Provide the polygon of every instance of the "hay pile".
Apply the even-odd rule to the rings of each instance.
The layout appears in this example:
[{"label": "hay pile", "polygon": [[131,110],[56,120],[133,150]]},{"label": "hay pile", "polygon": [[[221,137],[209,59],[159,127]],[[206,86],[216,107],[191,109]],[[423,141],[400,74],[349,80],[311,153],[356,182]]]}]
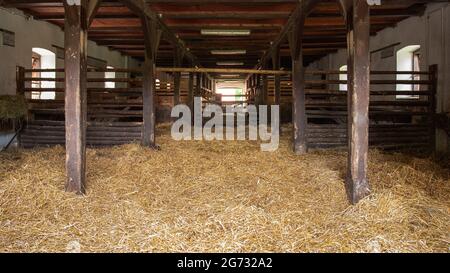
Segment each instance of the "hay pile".
[{"label": "hay pile", "polygon": [[25,117],[27,112],[27,107],[25,99],[23,96],[22,96],[1,95],[0,98],[0,121],[13,120],[19,119]]},{"label": "hay pile", "polygon": [[0,251],[89,252],[185,252],[390,252],[449,252],[450,240],[450,195],[449,172],[428,160],[400,154],[385,154],[376,150],[370,153],[370,177],[373,193],[356,206],[350,206],[346,198],[343,181],[346,168],[346,154],[342,151],[330,151],[314,152],[304,156],[294,156],[290,151],[288,138],[283,138],[280,150],[274,153],[261,153],[257,142],[175,142],[166,134],[158,138],[162,151],[149,150],[133,144],[105,149],[88,149],[88,189],[85,198],[64,193],[64,149],[59,147],[0,154]]}]

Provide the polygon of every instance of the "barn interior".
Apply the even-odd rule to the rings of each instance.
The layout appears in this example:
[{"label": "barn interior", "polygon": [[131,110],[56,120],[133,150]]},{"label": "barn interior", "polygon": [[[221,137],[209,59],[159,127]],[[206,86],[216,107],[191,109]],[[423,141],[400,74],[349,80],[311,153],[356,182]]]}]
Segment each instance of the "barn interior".
[{"label": "barn interior", "polygon": [[[246,1],[224,0],[62,0],[1,1],[0,8],[0,159],[0,252],[448,252],[450,246],[449,121],[450,103],[450,5],[448,1],[402,0],[256,0]],[[271,115],[265,124],[280,120],[278,150],[261,152],[262,139],[175,140],[171,135],[171,127],[176,119],[171,112],[180,103],[195,111],[195,98],[200,98],[200,110],[212,104],[223,110],[254,106],[279,106],[279,116]]]}]

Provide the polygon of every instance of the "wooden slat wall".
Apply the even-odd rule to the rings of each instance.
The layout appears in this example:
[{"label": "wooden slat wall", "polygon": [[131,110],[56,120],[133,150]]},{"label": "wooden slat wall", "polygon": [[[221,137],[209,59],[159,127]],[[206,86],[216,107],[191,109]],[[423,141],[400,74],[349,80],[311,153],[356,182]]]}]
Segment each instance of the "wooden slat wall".
[{"label": "wooden slat wall", "polygon": [[[371,146],[388,149],[419,148],[428,149],[432,145],[434,137],[434,127],[433,123],[435,110],[434,106],[435,96],[434,84],[432,74],[436,72],[430,66],[430,72],[419,72],[420,80],[404,80],[400,81],[396,79],[398,74],[407,74],[412,72],[382,71],[373,71],[371,78],[370,118],[369,141]],[[308,71],[306,83],[306,106],[308,122],[307,132],[308,138],[308,146],[312,148],[330,148],[347,146],[347,91],[339,91],[339,84],[346,84],[346,81],[339,81],[340,71]],[[289,121],[291,116],[292,89],[290,76],[283,76],[281,82],[281,121]],[[415,84],[420,86],[420,91],[396,91],[396,84]],[[269,104],[274,103],[274,78],[269,76]],[[395,95],[414,95],[418,98],[408,99],[398,99]],[[254,94],[257,86],[248,86],[247,94]],[[250,104],[255,101],[255,97],[249,97]]]},{"label": "wooden slat wall", "polygon": [[[94,146],[117,145],[137,141],[141,139],[142,116],[142,78],[138,71],[122,69],[115,69],[110,71],[116,71],[116,79],[106,79],[102,76],[104,72],[91,69],[88,74],[88,110],[87,145]],[[20,136],[20,142],[23,147],[29,148],[38,145],[52,145],[56,144],[65,145],[64,112],[64,89],[60,83],[64,82],[64,70],[58,69],[50,72],[56,72],[63,77],[53,79],[39,78],[32,78],[31,73],[38,70],[22,70],[23,75],[17,77],[23,81],[22,87],[17,91],[24,94],[27,99],[29,111],[27,123]],[[156,83],[157,103],[156,115],[159,122],[166,122],[170,120],[170,112],[173,106],[174,85],[172,77],[164,72],[157,76],[161,80]],[[55,100],[30,99],[33,92],[55,92],[56,96]],[[186,104],[188,93],[188,78],[184,74],[181,81],[181,102]],[[31,88],[31,81],[56,81],[56,88]],[[214,99],[211,90],[202,85],[202,96],[208,101]],[[105,88],[105,82],[116,82],[116,88]]]},{"label": "wooden slat wall", "polygon": [[[428,148],[434,140],[434,108],[435,92],[431,72],[420,72],[420,81],[397,81],[396,75],[408,72],[374,71],[372,76],[370,114],[371,121],[369,138],[371,146],[391,149],[410,148]],[[98,146],[122,144],[140,140],[142,120],[142,81],[137,71],[117,69],[116,79],[103,79],[101,72],[90,72],[88,76],[89,85],[88,92],[88,115],[87,144]],[[347,145],[347,93],[339,90],[339,84],[345,84],[345,81],[339,81],[339,71],[308,71],[307,76],[306,104],[308,121],[307,133],[309,148],[320,148],[342,147]],[[39,145],[64,144],[64,88],[57,84],[57,89],[42,89],[30,88],[30,80],[52,80],[26,77],[32,70],[24,70],[23,82],[21,90],[27,98],[31,98],[31,92],[56,91],[56,100],[29,100],[29,116],[28,123],[20,137],[23,147]],[[157,119],[161,122],[170,120],[170,112],[173,105],[173,78],[167,74],[158,75],[160,82],[156,84],[157,96]],[[290,122],[292,90],[290,76],[283,76],[281,83],[281,119]],[[188,95],[188,75],[183,73],[181,81],[180,100],[186,104]],[[398,93],[395,87],[399,84],[420,84],[420,91]],[[202,95],[206,101],[215,101],[216,99],[211,90],[202,85]],[[273,77],[269,77],[269,104],[274,102],[274,84]],[[395,99],[398,94],[413,94],[419,97],[412,99]],[[104,81],[116,81],[116,88],[104,88]],[[57,82],[62,82],[64,78],[52,79]],[[252,90],[256,86],[248,86],[248,93]],[[249,97],[248,102],[253,103],[255,98]]]}]

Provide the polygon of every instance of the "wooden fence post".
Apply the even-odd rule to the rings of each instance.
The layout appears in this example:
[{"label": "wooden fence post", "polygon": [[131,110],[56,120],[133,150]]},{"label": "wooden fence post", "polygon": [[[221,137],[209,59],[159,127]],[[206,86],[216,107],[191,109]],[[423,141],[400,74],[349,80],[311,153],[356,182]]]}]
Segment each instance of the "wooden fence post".
[{"label": "wooden fence post", "polygon": [[202,75],[201,73],[197,73],[196,76],[196,86],[195,97],[201,96],[202,92],[201,91],[202,79]]},{"label": "wooden fence post", "polygon": [[[174,105],[178,105],[180,102],[180,93],[181,73],[179,72],[175,72],[174,75]],[[181,67],[184,54],[183,50],[179,47],[175,49],[174,60],[174,66],[177,67]]]},{"label": "wooden fence post", "polygon": [[261,102],[263,105],[267,105],[268,103],[268,97],[269,93],[268,88],[268,75],[262,75],[262,87]]},{"label": "wooden fence post", "polygon": [[24,95],[25,85],[25,80],[24,82],[25,76],[25,68],[20,66],[17,66],[16,69],[16,94],[20,96]]},{"label": "wooden fence post", "polygon": [[188,94],[187,103],[192,113],[193,111],[194,93],[194,73],[190,72],[189,74],[188,87]]},{"label": "wooden fence post", "polygon": [[429,114],[428,119],[430,144],[429,142],[431,152],[436,152],[436,98],[438,82],[438,65],[430,65],[429,68],[429,79],[431,83],[429,86],[429,90],[430,94],[429,98],[429,106],[428,110]]}]

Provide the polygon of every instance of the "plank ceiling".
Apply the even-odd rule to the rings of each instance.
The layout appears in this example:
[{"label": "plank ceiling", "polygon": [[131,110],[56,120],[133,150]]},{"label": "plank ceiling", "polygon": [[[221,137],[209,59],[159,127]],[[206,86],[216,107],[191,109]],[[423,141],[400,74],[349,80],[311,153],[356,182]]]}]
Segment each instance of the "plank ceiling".
[{"label": "plank ceiling", "polygon": [[[224,61],[244,62],[244,68],[252,68],[270,47],[270,43],[276,39],[299,0],[252,0],[248,1],[236,0],[150,0],[146,1],[151,9],[159,14],[168,28],[182,39],[193,55],[197,57],[201,65],[205,67],[217,67],[217,62]],[[99,44],[121,52],[126,55],[142,58],[144,53],[144,46],[143,35],[138,17],[119,1],[104,0],[89,31],[89,39]],[[304,38],[305,59],[309,62],[346,46],[345,26],[336,1],[332,0],[323,0],[314,10],[306,21],[306,30]],[[411,16],[423,14],[425,3],[432,1],[409,0],[386,1],[382,0],[383,5],[371,8],[371,30],[372,34],[391,26]],[[20,1],[11,1],[5,0],[3,4],[7,7],[17,7],[38,20],[43,20],[64,27],[64,11],[60,0],[38,1],[34,0]],[[173,46],[163,38],[158,54],[157,65],[162,66],[173,66]],[[209,36],[201,35],[201,29],[235,29],[250,30],[250,36]],[[246,50],[246,54],[240,55],[212,55],[210,50],[225,50],[232,49]],[[287,40],[281,46],[282,65],[289,65],[289,50]]]}]

